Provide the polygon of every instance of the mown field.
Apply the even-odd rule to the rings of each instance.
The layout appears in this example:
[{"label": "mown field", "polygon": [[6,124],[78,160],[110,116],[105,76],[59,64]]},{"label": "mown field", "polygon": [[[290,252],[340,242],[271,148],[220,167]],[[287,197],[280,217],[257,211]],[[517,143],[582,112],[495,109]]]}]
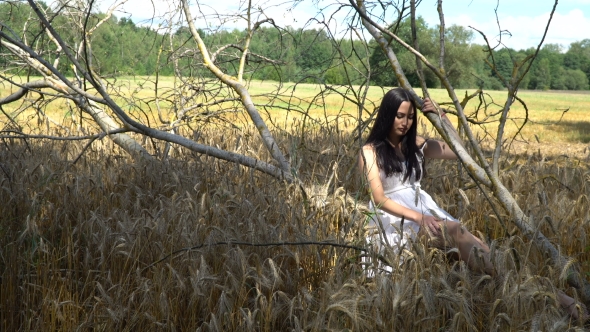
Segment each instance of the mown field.
[{"label": "mown field", "polygon": [[[308,109],[317,121],[307,126],[296,113],[273,108],[263,113],[273,119],[273,132],[303,181],[302,186],[290,185],[252,170],[175,148],[165,162],[132,161],[108,140],[97,141],[79,157],[86,142],[0,139],[0,331],[76,330],[123,331],[303,331],[546,331],[585,330],[582,323],[571,320],[555,301],[558,289],[577,299],[577,291],[566,284],[566,269],[553,266],[510,222],[505,211],[497,218],[481,193],[468,184],[467,176],[459,174],[456,162],[429,162],[423,189],[490,244],[497,278],[474,273],[442,251],[417,243],[401,265],[391,256],[395,272],[368,278],[361,257],[376,255],[364,241],[367,194],[354,167],[358,145],[351,130],[356,123],[354,108],[332,96],[310,105],[319,91],[315,86],[297,85],[294,95],[301,109]],[[590,118],[584,116],[590,95],[524,91],[519,94],[527,103],[531,117],[516,148],[502,160],[502,179],[539,228],[577,266],[583,278],[590,278],[590,217],[590,173],[588,157]],[[229,150],[269,159],[254,129],[241,121],[232,127],[218,123],[200,128],[199,139]],[[49,103],[44,112],[74,130],[67,106]],[[27,128],[53,134],[54,127],[38,120],[36,113],[28,109],[20,115],[31,120]],[[138,106],[154,93],[149,84],[134,81],[127,87],[137,95]],[[267,99],[265,83],[251,86],[257,104]],[[372,87],[368,99],[377,104],[383,89]],[[332,119],[340,111],[349,115],[342,124]],[[432,90],[433,98],[444,103],[443,91]],[[495,92],[490,95],[498,104],[503,93]],[[422,132],[427,135],[435,135],[425,123]],[[2,107],[7,114],[16,114],[16,108]],[[465,190],[467,201],[459,196],[458,187]],[[10,128],[5,117],[0,117],[3,128]],[[473,127],[484,138],[486,130]],[[162,143],[145,144],[151,149]]]}]

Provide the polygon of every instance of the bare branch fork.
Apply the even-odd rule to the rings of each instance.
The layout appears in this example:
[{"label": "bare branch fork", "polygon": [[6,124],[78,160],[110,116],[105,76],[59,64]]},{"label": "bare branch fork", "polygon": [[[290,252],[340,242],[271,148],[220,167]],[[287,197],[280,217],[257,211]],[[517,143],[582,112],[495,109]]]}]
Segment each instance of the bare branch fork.
[{"label": "bare branch fork", "polygon": [[[533,225],[533,220],[524,213],[510,192],[499,179],[497,164],[501,150],[503,130],[511,104],[517,98],[516,94],[518,85],[534,60],[538,52],[525,59],[529,62],[525,72],[520,72],[517,67],[513,72],[508,89],[508,95],[502,111],[492,166],[490,166],[483,153],[469,126],[463,110],[463,106],[459,101],[451,84],[444,70],[443,61],[440,62],[440,68],[436,68],[418,51],[389,30],[372,20],[366,12],[364,0],[348,0],[359,15],[365,27],[381,47],[398,79],[400,85],[412,92],[416,101],[421,105],[422,101],[413,90],[402,69],[393,50],[385,36],[390,37],[412,53],[438,77],[450,96],[456,109],[460,125],[464,131],[477,157],[479,164],[474,161],[464,148],[459,137],[452,135],[452,125],[448,120],[444,121],[438,116],[432,113],[425,114],[446,142],[453,148],[465,169],[475,181],[480,182],[491,190],[504,209],[510,216],[512,221],[528,239],[535,243],[552,261],[559,268],[568,267],[567,280],[569,284],[578,289],[584,302],[590,303],[590,285],[571,265],[567,265],[568,259]],[[541,46],[557,4],[555,0],[544,36],[537,49]],[[441,36],[441,59],[444,55],[444,38]],[[444,21],[441,21],[441,29],[444,29]],[[439,12],[442,19],[442,7]],[[443,37],[444,31],[440,31]]]},{"label": "bare branch fork", "polygon": [[[110,117],[94,99],[96,98],[79,89],[73,84],[63,77],[55,68],[27,46],[11,38],[0,30],[0,44],[10,50],[13,54],[26,62],[30,67],[38,72],[45,77],[45,79],[28,83],[22,86],[20,90],[6,98],[17,100],[25,95],[26,91],[33,89],[50,88],[54,90],[59,94],[72,101],[80,108],[90,114],[103,131],[108,132],[119,129],[119,125]],[[128,135],[123,133],[116,133],[109,136],[116,143],[129,153],[140,157],[151,159],[151,155],[132,138]],[[93,98],[84,98],[88,96]]]},{"label": "bare branch fork", "polygon": [[[253,168],[277,178],[286,180],[290,182],[294,180],[289,164],[257,111],[244,85],[218,70],[212,70],[222,81],[230,86],[238,93],[243,104],[257,128],[264,143],[274,159],[278,162],[278,166],[244,155],[223,150],[198,143],[182,136],[149,127],[133,119],[114,101],[97,75],[79,62],[78,57],[74,55],[33,0],[28,0],[29,4],[54,42],[73,65],[76,72],[97,90],[99,97],[88,93],[69,80],[51,64],[24,43],[0,30],[1,43],[16,56],[25,62],[29,66],[44,76],[49,86],[64,97],[73,101],[79,107],[93,116],[94,120],[100,125],[104,132],[112,132],[121,128],[104,110],[101,105],[107,105],[122,123],[125,131],[134,132],[164,141],[177,144],[192,151]],[[132,155],[139,155],[145,158],[152,159],[151,155],[134,139],[123,133],[108,135],[119,145]],[[24,91],[20,91],[15,95],[10,95],[9,99],[17,98]],[[265,20],[254,25],[252,31],[256,30]],[[195,30],[188,13],[189,25]],[[210,69],[215,67],[212,63]]]},{"label": "bare branch fork", "polygon": [[273,157],[279,164],[281,170],[290,176],[291,166],[280,150],[278,146],[255,106],[247,89],[242,82],[243,71],[247,53],[249,50],[249,44],[253,33],[263,22],[270,21],[269,19],[258,22],[252,27],[250,14],[251,2],[248,7],[248,33],[244,47],[243,55],[240,60],[240,65],[237,79],[230,76],[222,72],[214,63],[211,59],[208,51],[194,24],[192,15],[186,0],[182,0],[181,2],[190,31],[197,44],[202,56],[204,65],[208,69],[225,84],[233,89],[240,97],[242,103],[249,115],[252,121],[258,130],[263,142]]}]

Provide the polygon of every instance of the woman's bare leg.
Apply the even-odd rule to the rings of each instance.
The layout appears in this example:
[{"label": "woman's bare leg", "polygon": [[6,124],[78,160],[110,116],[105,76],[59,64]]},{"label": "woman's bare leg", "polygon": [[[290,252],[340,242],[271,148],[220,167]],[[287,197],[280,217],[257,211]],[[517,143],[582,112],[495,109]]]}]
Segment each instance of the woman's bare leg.
[{"label": "woman's bare leg", "polygon": [[581,315],[582,321],[586,321],[589,317],[586,307],[582,304],[577,305],[576,301],[572,298],[564,293],[563,291],[559,290],[557,295],[557,299],[560,304],[573,319],[579,320]]},{"label": "woman's bare leg", "polygon": [[[441,222],[441,230],[446,227],[446,232],[452,239],[455,245],[459,251],[460,259],[465,261],[473,269],[478,269],[481,267],[474,255],[474,248],[480,250],[484,263],[484,272],[489,275],[495,276],[495,270],[490,260],[490,249],[482,240],[475,236],[467,230],[462,228],[460,224],[453,222],[449,222],[445,223]],[[570,316],[576,320],[580,319],[580,313],[582,321],[588,320],[590,316],[586,308],[583,304],[575,305],[577,304],[574,299],[564,293],[563,291],[559,290],[557,296],[557,300]],[[434,238],[441,243],[445,243],[441,234]]]},{"label": "woman's bare leg", "polygon": [[451,222],[444,223],[446,224],[441,223],[441,228],[446,227],[447,234],[452,238],[460,254],[460,259],[464,260],[473,269],[480,269],[481,267],[474,252],[475,247],[480,253],[484,263],[483,272],[495,277],[495,271],[490,259],[490,248],[482,241],[460,225],[459,223]]},{"label": "woman's bare leg", "polygon": [[[472,268],[476,268],[479,266],[475,260],[473,249],[474,247],[482,251],[485,266],[484,268],[484,272],[494,277],[495,273],[489,257],[490,249],[485,243],[466,230],[461,231],[461,227],[450,227],[447,223],[447,231],[451,236],[455,242],[460,253],[462,259],[466,261]],[[559,290],[557,295],[557,299],[559,303],[571,317],[577,320],[581,318],[585,322],[589,317],[587,310],[583,304],[578,305],[574,299],[564,293],[563,291]],[[464,259],[465,256],[469,259]]]},{"label": "woman's bare leg", "polygon": [[459,250],[459,258],[464,261],[473,269],[480,269],[481,267],[475,254],[474,248],[480,251],[484,263],[483,272],[484,272],[492,276],[496,275],[494,268],[490,259],[490,248],[481,240],[472,234],[458,223],[456,222],[441,222],[440,227],[441,231],[446,231],[447,236],[450,237],[450,243],[445,243],[442,233],[435,236],[429,235],[433,246],[442,248],[447,246],[450,244]]}]

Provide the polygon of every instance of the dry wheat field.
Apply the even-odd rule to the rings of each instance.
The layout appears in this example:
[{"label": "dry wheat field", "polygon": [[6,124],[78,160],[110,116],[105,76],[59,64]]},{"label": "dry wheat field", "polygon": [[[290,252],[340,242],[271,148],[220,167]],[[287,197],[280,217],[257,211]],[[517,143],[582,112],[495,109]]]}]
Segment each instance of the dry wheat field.
[{"label": "dry wheat field", "polygon": [[[0,139],[0,329],[4,331],[513,331],[583,331],[582,323],[571,320],[555,301],[558,289],[576,298],[576,290],[567,286],[565,269],[555,269],[511,223],[504,211],[497,218],[483,196],[458,169],[456,162],[429,162],[423,186],[443,208],[455,215],[490,244],[497,278],[472,272],[449,253],[415,243],[402,265],[394,261],[394,272],[369,278],[361,257],[375,255],[364,242],[368,196],[354,167],[359,144],[353,133],[332,123],[309,125],[304,136],[299,135],[301,122],[281,123],[271,129],[304,183],[300,186],[287,184],[247,168],[174,148],[168,160],[155,162],[132,160],[106,139],[96,142],[80,156],[85,142]],[[502,162],[502,178],[544,234],[566,254],[584,277],[590,278],[590,216],[590,171],[586,157],[546,153],[535,147],[508,154]],[[244,126],[223,129],[214,128],[200,131],[200,141],[267,160],[268,156],[252,127]],[[566,144],[588,143],[568,136],[557,141]],[[551,133],[536,133],[541,144]],[[458,188],[465,190],[467,201],[459,195]],[[421,129],[426,135],[435,135],[426,128]]]}]

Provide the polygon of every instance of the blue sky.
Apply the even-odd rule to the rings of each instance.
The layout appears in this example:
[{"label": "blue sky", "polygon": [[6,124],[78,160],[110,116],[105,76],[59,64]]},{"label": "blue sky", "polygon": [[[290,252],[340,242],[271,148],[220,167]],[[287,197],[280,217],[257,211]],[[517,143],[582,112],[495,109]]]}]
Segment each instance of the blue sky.
[{"label": "blue sky", "polygon": [[[499,31],[494,11],[497,7],[498,18],[501,29],[510,31],[511,36],[503,35],[502,43],[510,48],[523,49],[536,46],[540,41],[553,4],[552,0],[521,0],[515,1],[499,0],[448,0],[443,2],[446,25],[456,24],[467,27],[471,26],[486,33],[491,42],[496,40]],[[565,51],[570,43],[590,37],[590,0],[560,0],[544,44],[553,43],[563,45]],[[312,23],[308,23],[310,18],[316,17],[320,8],[326,8],[326,13],[339,7],[335,3],[340,2],[347,4],[347,0],[298,0],[296,7],[290,0],[253,0],[252,2],[266,9],[266,14],[274,18],[277,24],[301,27],[307,23],[309,27],[318,28]],[[154,12],[158,15],[164,15],[178,4],[178,0],[127,0],[123,7],[123,12],[115,13],[119,17],[130,17],[137,22],[150,18]],[[221,14],[229,14],[237,12],[248,3],[243,0],[199,0],[202,13],[211,14],[215,11]],[[430,26],[438,24],[438,14],[436,10],[436,0],[423,0],[418,8],[418,12]],[[216,26],[218,21],[210,17],[206,20],[202,19],[195,20],[198,26]],[[231,20],[225,23],[225,28],[243,28],[244,24],[240,21]],[[344,13],[335,15],[334,26],[342,27]],[[101,0],[100,10],[104,11],[116,0]],[[197,16],[198,11],[195,0],[191,0],[193,15]],[[483,44],[483,40],[476,32],[473,42]]]},{"label": "blue sky", "polygon": [[[495,16],[494,10],[498,4],[498,19],[502,28],[510,31],[512,36],[504,36],[502,40],[507,46],[518,49],[533,47],[541,40],[548,17],[553,5],[553,1],[541,0],[500,1],[490,0],[455,0],[443,2],[443,7],[445,11],[445,20],[447,24],[470,25],[485,32],[490,37],[496,37],[499,31]],[[545,42],[559,44],[566,46],[573,42],[582,40],[590,37],[590,0],[560,0],[549,29]],[[437,12],[433,4],[429,10],[428,2],[423,2],[422,15],[429,22],[437,22]],[[478,37],[474,42],[484,43],[483,39]]]}]

